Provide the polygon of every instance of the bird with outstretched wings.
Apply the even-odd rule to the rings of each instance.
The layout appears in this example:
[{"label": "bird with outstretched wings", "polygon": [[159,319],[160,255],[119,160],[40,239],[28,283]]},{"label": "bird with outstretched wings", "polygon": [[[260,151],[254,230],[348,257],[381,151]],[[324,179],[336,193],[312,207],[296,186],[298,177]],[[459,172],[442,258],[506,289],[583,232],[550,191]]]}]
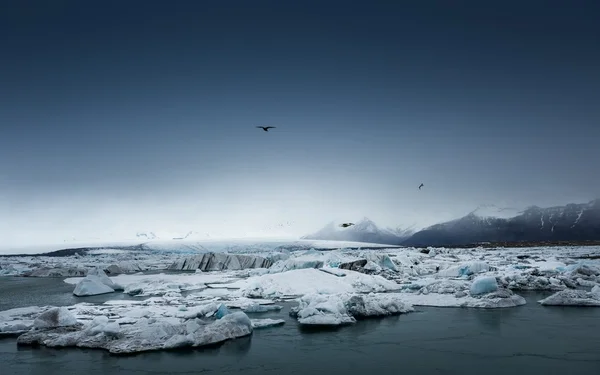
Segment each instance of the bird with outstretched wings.
[{"label": "bird with outstretched wings", "polygon": [[270,129],[277,128],[273,126],[256,126],[256,128],[260,128],[264,130],[266,132],[270,131],[268,130]]},{"label": "bird with outstretched wings", "polygon": [[345,228],[355,225],[354,223],[343,223],[339,225],[340,227]]}]

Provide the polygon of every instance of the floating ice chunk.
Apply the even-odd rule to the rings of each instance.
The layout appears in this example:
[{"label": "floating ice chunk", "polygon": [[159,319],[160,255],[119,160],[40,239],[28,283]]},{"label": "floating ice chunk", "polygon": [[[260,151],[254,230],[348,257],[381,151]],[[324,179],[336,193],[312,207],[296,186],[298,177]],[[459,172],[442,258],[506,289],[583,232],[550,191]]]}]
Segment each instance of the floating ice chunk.
[{"label": "floating ice chunk", "polygon": [[259,329],[278,326],[283,325],[285,324],[285,320],[279,319],[252,319],[251,321],[253,329]]},{"label": "floating ice chunk", "polygon": [[296,310],[296,316],[300,324],[307,325],[326,325],[335,326],[351,324],[356,322],[355,318],[349,315],[344,305],[341,295],[330,295],[313,294],[306,295],[299,299],[299,304]]},{"label": "floating ice chunk", "polygon": [[580,275],[589,276],[593,276],[600,275],[600,268],[593,264],[589,264],[584,262],[579,263],[575,264],[565,267],[565,272],[573,276]]},{"label": "floating ice chunk", "polygon": [[377,273],[382,271],[382,267],[372,261],[367,261],[363,268],[366,271],[370,272]]},{"label": "floating ice chunk", "polygon": [[98,268],[94,268],[94,269],[89,270],[86,276],[86,278],[95,278],[102,283],[107,286],[115,290],[123,290],[123,287],[113,282],[106,274],[102,269]]},{"label": "floating ice chunk", "polygon": [[267,298],[293,296],[299,296],[307,294],[331,294],[349,292],[380,292],[396,290],[400,290],[400,285],[394,282],[379,276],[366,275],[355,271],[344,270],[345,277],[339,277],[314,269],[300,269],[281,273],[264,275],[237,282],[229,285],[239,287],[243,296],[255,298]]},{"label": "floating ice chunk", "polygon": [[97,335],[102,333],[110,337],[115,338],[119,337],[120,333],[120,326],[118,322],[109,322],[108,317],[104,316],[97,316],[84,328],[84,332],[91,336]]},{"label": "floating ice chunk", "polygon": [[34,319],[45,309],[35,306],[31,306],[33,307],[18,308],[2,311],[0,313],[0,335],[6,335],[13,336],[30,330],[33,326]]},{"label": "floating ice chunk", "polygon": [[436,293],[443,294],[454,294],[458,292],[466,291],[469,287],[468,281],[454,280],[439,280],[428,284],[422,287],[418,284],[411,284],[415,287],[411,287],[411,285],[407,286],[406,289],[419,289],[419,293],[422,294]]},{"label": "floating ice chunk", "polygon": [[470,295],[480,295],[497,291],[498,289],[498,285],[495,277],[491,276],[479,276],[474,279],[472,284],[470,288]]},{"label": "floating ice chunk", "polygon": [[369,295],[357,294],[359,295],[354,295],[345,301],[345,306],[349,314],[356,318],[361,318],[392,315],[411,312],[414,311],[412,305],[404,302],[396,294],[367,294]]},{"label": "floating ice chunk", "polygon": [[559,271],[565,268],[566,267],[565,263],[559,261],[553,260],[548,260],[544,261],[535,261],[530,263],[530,266],[535,267],[541,271]]},{"label": "floating ice chunk", "polygon": [[265,305],[253,304],[255,305],[245,306],[247,307],[242,307],[242,310],[247,313],[259,313],[275,311],[280,311],[283,307],[284,306],[274,305]]},{"label": "floating ice chunk", "polygon": [[48,310],[39,315],[34,321],[33,326],[39,329],[46,329],[50,328],[72,326],[78,324],[77,320],[73,314],[65,307],[56,307]]},{"label": "floating ice chunk", "polygon": [[599,297],[597,298],[600,298],[600,285],[596,285],[591,289],[591,293]]},{"label": "floating ice chunk", "polygon": [[34,321],[12,321],[10,322],[0,322],[0,335],[14,335],[25,332],[31,329]]},{"label": "floating ice chunk", "polygon": [[189,334],[193,339],[193,346],[204,346],[219,343],[231,339],[250,335],[253,330],[252,322],[244,312],[233,312],[216,321],[213,323],[206,325],[192,333]]},{"label": "floating ice chunk", "polygon": [[484,308],[489,309],[514,307],[526,304],[525,298],[512,293],[508,290],[499,290],[499,291],[487,294],[476,298],[459,292],[455,295],[451,294],[443,294],[431,293],[427,294],[405,293],[398,293],[399,297],[404,301],[415,306],[451,307],[461,307]]},{"label": "floating ice chunk", "polygon": [[486,272],[490,270],[490,266],[486,262],[476,261],[467,262],[460,265],[454,266],[441,270],[438,274],[445,277],[457,277],[468,276],[482,272]]},{"label": "floating ice chunk", "polygon": [[467,307],[484,308],[488,309],[495,308],[507,308],[520,306],[526,304],[526,300],[521,296],[514,294],[509,290],[504,289],[484,295],[479,298],[473,298],[469,300],[465,306]]},{"label": "floating ice chunk", "polygon": [[221,319],[222,318],[226,315],[230,314],[230,312],[224,304],[221,304],[217,310],[215,314],[215,316],[217,319]]},{"label": "floating ice chunk", "polygon": [[394,272],[398,272],[399,270],[397,266],[387,254],[383,254],[378,252],[373,252],[363,252],[363,256],[367,261],[371,261],[379,266],[384,269],[388,269]]},{"label": "floating ice chunk", "polygon": [[93,276],[88,276],[77,284],[73,292],[73,294],[80,297],[85,296],[90,296],[111,293],[115,291],[114,289],[108,286],[101,282],[100,278]]},{"label": "floating ice chunk", "polygon": [[583,290],[562,290],[542,300],[538,301],[541,305],[545,305],[549,306],[553,305],[558,306],[593,306],[600,307],[600,295],[596,292],[587,292]]},{"label": "floating ice chunk", "polygon": [[397,295],[389,294],[371,294],[367,295],[357,294],[345,294],[328,295],[312,294],[300,298],[298,307],[293,310],[292,314],[297,318],[299,323],[305,325],[324,325],[337,326],[351,324],[356,322],[356,318],[360,318],[398,314],[413,311],[412,306],[401,301]]}]

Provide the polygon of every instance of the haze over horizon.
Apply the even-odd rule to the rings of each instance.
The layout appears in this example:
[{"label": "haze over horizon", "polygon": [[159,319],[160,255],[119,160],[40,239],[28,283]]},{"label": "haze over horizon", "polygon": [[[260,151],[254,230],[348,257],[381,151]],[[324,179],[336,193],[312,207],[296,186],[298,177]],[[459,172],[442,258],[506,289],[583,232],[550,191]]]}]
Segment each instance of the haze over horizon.
[{"label": "haze over horizon", "polygon": [[[207,2],[162,1],[42,2],[5,1],[0,12],[3,57],[0,61],[0,243],[11,246],[62,242],[73,238],[120,237],[146,231],[218,233],[223,236],[278,235],[282,223],[294,237],[312,232],[333,220],[356,220],[366,216],[382,226],[428,225],[462,216],[483,204],[519,208],[583,203],[600,197],[600,175],[597,171],[600,110],[600,2],[584,1],[431,2],[406,5],[380,1],[357,3],[337,1],[316,2],[246,1]],[[260,125],[277,126],[267,133],[255,127]]]}]

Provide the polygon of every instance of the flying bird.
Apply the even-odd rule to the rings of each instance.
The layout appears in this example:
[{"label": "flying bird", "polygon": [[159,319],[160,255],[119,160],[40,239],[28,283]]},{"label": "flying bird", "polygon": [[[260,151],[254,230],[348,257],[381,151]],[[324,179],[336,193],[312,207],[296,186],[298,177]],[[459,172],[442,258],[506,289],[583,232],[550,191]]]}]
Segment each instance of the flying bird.
[{"label": "flying bird", "polygon": [[347,228],[347,227],[355,225],[354,223],[343,223],[339,225],[340,227]]},{"label": "flying bird", "polygon": [[423,186],[424,188],[424,184],[422,182],[419,187],[419,189],[420,191]]},{"label": "flying bird", "polygon": [[268,132],[269,129],[276,128],[273,126],[265,126],[267,127],[261,126],[256,126],[256,128],[260,128],[264,130],[266,132]]}]

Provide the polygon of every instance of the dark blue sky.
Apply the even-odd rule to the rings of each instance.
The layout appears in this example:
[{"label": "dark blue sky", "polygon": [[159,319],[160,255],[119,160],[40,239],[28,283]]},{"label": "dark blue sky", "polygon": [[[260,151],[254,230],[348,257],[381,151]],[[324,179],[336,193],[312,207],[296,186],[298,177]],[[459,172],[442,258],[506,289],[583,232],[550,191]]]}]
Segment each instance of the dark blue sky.
[{"label": "dark blue sky", "polygon": [[[51,235],[60,238],[99,232],[127,233],[139,230],[196,230],[240,235],[264,231],[282,222],[293,222],[289,230],[297,234],[312,230],[332,219],[370,217],[386,225],[430,223],[464,214],[480,204],[518,205],[548,205],[585,201],[599,196],[600,124],[600,4],[596,1],[416,1],[412,2],[370,1],[3,1],[0,5],[0,209],[0,233],[18,242]],[[254,126],[264,124],[278,127],[267,134]],[[415,189],[423,181],[425,191]]]}]

